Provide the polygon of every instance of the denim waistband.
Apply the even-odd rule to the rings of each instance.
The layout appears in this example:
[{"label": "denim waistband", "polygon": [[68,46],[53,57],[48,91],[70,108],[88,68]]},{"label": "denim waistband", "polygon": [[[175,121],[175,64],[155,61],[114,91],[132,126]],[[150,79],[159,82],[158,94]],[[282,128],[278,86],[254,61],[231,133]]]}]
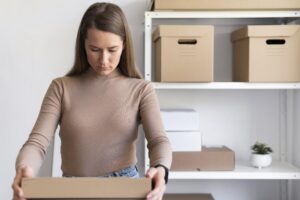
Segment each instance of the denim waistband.
[{"label": "denim waistband", "polygon": [[102,177],[126,177],[135,178],[139,178],[139,173],[137,168],[136,165],[131,165],[131,166],[124,168],[115,172],[112,172],[105,175]]}]

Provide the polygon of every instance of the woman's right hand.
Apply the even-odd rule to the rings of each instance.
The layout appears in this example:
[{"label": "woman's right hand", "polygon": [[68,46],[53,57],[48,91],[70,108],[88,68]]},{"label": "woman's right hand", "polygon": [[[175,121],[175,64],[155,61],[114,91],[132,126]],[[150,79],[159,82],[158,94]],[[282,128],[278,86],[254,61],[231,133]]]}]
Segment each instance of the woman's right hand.
[{"label": "woman's right hand", "polygon": [[34,172],[32,168],[27,166],[23,167],[21,167],[17,169],[17,172],[12,185],[13,193],[13,200],[27,200],[24,197],[23,191],[21,187],[21,184],[22,178],[27,178],[34,177]]}]

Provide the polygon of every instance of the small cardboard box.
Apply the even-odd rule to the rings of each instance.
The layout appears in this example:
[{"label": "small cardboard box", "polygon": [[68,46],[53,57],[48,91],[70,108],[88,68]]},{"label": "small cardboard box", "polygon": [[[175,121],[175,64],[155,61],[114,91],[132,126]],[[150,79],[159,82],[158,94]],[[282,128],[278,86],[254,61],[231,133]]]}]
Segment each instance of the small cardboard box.
[{"label": "small cardboard box", "polygon": [[234,31],[231,35],[233,46],[233,81],[256,82],[300,82],[300,76],[300,25],[253,25]]},{"label": "small cardboard box", "polygon": [[166,194],[163,196],[163,200],[214,200],[213,196],[210,194]]},{"label": "small cardboard box", "polygon": [[202,147],[202,142],[201,133],[198,131],[180,131],[174,132],[176,131],[170,132],[167,131],[166,133],[170,141],[172,148],[173,152],[178,152],[176,151],[182,152],[189,151],[187,152],[194,151],[201,151]]},{"label": "small cardboard box", "polygon": [[160,25],[153,34],[153,40],[155,44],[155,69],[156,81],[161,82],[209,82],[213,81],[213,56],[214,30],[213,26],[203,25]]},{"label": "small cardboard box", "polygon": [[300,0],[153,0],[151,4],[151,10],[283,10],[300,9]]},{"label": "small cardboard box", "polygon": [[203,146],[202,151],[198,152],[173,152],[173,158],[172,162],[171,171],[229,171],[234,170],[235,166],[235,153],[230,149],[224,146],[218,147],[207,147]]},{"label": "small cardboard box", "polygon": [[26,199],[96,199],[118,199],[123,200],[127,199],[138,200],[145,199],[146,195],[151,191],[151,179],[143,178],[136,179],[128,178],[24,178],[22,181],[22,188]]},{"label": "small cardboard box", "polygon": [[192,109],[161,109],[161,115],[164,127],[167,132],[174,131],[199,131],[199,113]]}]

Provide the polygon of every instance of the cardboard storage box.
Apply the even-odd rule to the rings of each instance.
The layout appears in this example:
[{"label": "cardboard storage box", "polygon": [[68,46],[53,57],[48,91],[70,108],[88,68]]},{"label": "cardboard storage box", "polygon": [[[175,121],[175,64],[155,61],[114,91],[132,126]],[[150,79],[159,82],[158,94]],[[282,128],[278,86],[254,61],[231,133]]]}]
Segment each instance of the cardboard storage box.
[{"label": "cardboard storage box", "polygon": [[163,200],[214,200],[213,196],[210,194],[165,194],[163,198]]},{"label": "cardboard storage box", "polygon": [[172,151],[174,152],[179,151],[179,152],[190,151],[201,151],[202,147],[202,142],[201,133],[198,131],[174,131],[172,132],[166,132],[167,135],[170,141],[172,147]]},{"label": "cardboard storage box", "polygon": [[153,0],[151,6],[151,10],[283,10],[300,9],[300,0]]},{"label": "cardboard storage box", "polygon": [[218,147],[206,147],[202,146],[202,151],[198,152],[173,152],[173,158],[172,162],[171,171],[229,171],[234,170],[235,166],[235,153],[230,149],[224,146]]},{"label": "cardboard storage box", "polygon": [[161,109],[161,115],[164,127],[166,131],[199,131],[199,113],[192,109]]},{"label": "cardboard storage box", "polygon": [[145,199],[146,195],[151,191],[151,179],[143,178],[136,179],[128,178],[26,178],[22,180],[22,188],[26,199],[84,199],[123,199],[121,200],[130,199]]},{"label": "cardboard storage box", "polygon": [[233,44],[233,81],[259,82],[300,82],[300,25],[256,25],[254,26],[248,26],[233,32],[231,36]]},{"label": "cardboard storage box", "polygon": [[163,82],[209,82],[213,81],[213,56],[214,30],[213,26],[203,25],[160,25],[153,34],[153,40],[155,44],[155,67],[156,81]]}]

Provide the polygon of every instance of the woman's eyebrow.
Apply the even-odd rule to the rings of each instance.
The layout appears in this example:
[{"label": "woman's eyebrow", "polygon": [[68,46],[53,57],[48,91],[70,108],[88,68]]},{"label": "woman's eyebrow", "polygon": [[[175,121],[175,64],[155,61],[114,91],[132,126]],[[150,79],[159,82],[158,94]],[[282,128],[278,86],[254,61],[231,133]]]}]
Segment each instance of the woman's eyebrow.
[{"label": "woman's eyebrow", "polygon": [[[101,48],[100,48],[94,45],[90,44],[89,45],[90,47],[94,48],[103,49]],[[118,48],[120,46],[110,46],[112,47],[108,47],[108,49]]]}]

